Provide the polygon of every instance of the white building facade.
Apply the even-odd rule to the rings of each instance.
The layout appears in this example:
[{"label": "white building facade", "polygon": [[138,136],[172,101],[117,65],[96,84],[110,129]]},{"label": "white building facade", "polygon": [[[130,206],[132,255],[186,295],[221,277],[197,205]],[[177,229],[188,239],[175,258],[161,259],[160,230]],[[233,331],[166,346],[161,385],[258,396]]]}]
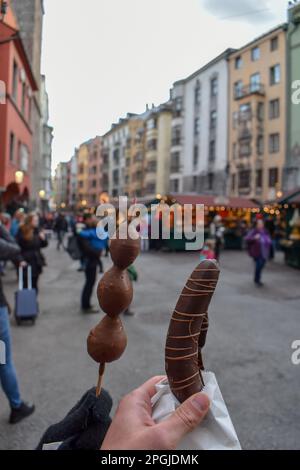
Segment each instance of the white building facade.
[{"label": "white building facade", "polygon": [[229,95],[228,91],[229,77],[228,58],[232,49],[226,51],[186,79],[175,82],[171,91],[171,98],[173,102],[172,136],[171,143],[170,184],[170,193],[187,193],[221,195],[227,195],[228,151],[228,105]]}]

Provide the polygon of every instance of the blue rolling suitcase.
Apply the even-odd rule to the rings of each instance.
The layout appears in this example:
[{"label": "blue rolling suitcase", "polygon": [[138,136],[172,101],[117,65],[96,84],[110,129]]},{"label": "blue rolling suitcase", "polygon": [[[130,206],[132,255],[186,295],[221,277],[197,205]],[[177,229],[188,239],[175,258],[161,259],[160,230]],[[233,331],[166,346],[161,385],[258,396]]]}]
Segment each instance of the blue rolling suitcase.
[{"label": "blue rolling suitcase", "polygon": [[23,321],[30,321],[34,324],[39,312],[36,289],[32,289],[32,270],[31,266],[27,266],[27,276],[28,280],[27,285],[27,289],[24,289],[24,284],[23,280],[24,268],[19,267],[19,283],[18,290],[15,294],[15,314],[16,322],[19,326]]}]

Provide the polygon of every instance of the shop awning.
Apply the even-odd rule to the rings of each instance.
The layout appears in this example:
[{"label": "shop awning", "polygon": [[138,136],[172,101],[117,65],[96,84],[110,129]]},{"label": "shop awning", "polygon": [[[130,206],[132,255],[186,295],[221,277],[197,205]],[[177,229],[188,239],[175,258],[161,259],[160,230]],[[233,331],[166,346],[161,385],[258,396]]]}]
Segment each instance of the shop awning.
[{"label": "shop awning", "polygon": [[284,192],[283,196],[276,201],[279,204],[291,204],[300,203],[300,187],[285,193]]},{"label": "shop awning", "polygon": [[171,199],[177,202],[181,205],[188,204],[203,204],[208,207],[224,207],[227,209],[259,209],[259,205],[250,199],[241,197],[230,197],[203,195],[175,194],[177,195],[170,195]]}]

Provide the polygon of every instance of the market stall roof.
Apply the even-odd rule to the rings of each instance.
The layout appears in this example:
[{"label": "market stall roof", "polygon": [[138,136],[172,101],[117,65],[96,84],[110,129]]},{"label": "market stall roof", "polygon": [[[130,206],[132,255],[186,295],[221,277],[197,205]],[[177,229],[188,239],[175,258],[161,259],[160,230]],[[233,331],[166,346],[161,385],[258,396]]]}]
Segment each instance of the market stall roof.
[{"label": "market stall roof", "polygon": [[300,203],[300,187],[297,188],[291,191],[285,192],[281,198],[280,198],[276,201],[278,204],[295,203]]},{"label": "market stall roof", "polygon": [[182,205],[185,204],[203,204],[210,207],[222,207],[236,209],[259,209],[259,205],[250,199],[241,197],[229,197],[219,196],[203,195],[178,194],[174,195],[170,195],[170,198]]}]

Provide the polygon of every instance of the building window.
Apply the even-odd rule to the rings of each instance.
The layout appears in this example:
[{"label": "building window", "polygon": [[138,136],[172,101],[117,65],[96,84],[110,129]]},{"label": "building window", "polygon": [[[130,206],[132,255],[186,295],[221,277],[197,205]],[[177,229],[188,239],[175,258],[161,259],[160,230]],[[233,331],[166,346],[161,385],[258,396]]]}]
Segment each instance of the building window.
[{"label": "building window", "polygon": [[147,142],[147,150],[150,151],[157,150],[157,141],[156,139],[152,139]]},{"label": "building window", "polygon": [[200,131],[200,118],[195,118],[194,123],[194,135],[197,136],[199,135]]},{"label": "building window", "polygon": [[83,181],[79,181],[79,188],[82,189],[83,187]]},{"label": "building window", "polygon": [[171,188],[171,192],[174,193],[178,193],[179,191],[179,180],[177,179],[171,180],[171,186],[170,184]]},{"label": "building window", "polygon": [[234,193],[236,186],[236,176],[234,173],[231,178],[231,189]]},{"label": "building window", "polygon": [[216,142],[217,141],[213,140],[211,142],[210,140],[209,149],[209,161],[211,162],[215,161],[216,155]]},{"label": "building window", "polygon": [[247,156],[247,157],[251,156],[252,151],[251,148],[251,144],[249,140],[245,140],[241,142],[240,147],[240,156]]},{"label": "building window", "polygon": [[119,153],[120,155],[119,149],[115,149],[113,152],[113,159],[115,164],[118,164],[119,162]]},{"label": "building window", "polygon": [[12,91],[12,95],[15,101],[17,101],[17,97],[18,83],[18,67],[16,62],[14,60],[13,65],[13,76]]},{"label": "building window", "polygon": [[156,129],[157,127],[157,119],[153,118],[147,121],[147,130],[149,130]]},{"label": "building window", "polygon": [[201,86],[199,82],[197,81],[195,89],[195,105],[199,105],[200,104],[201,94]]},{"label": "building window", "polygon": [[235,159],[237,158],[237,143],[233,143],[232,148],[232,158]]},{"label": "building window", "polygon": [[208,190],[213,190],[214,182],[214,174],[212,173],[208,173]]},{"label": "building window", "polygon": [[22,114],[25,115],[26,99],[26,85],[24,82],[22,85],[22,106],[21,111],[22,109]]},{"label": "building window", "polygon": [[241,56],[239,56],[235,58],[235,69],[237,69],[237,70],[242,68],[243,62]]},{"label": "building window", "polygon": [[276,100],[271,100],[269,104],[269,118],[272,119],[276,119],[280,117],[280,100],[278,99],[274,99]]},{"label": "building window", "polygon": [[251,93],[255,92],[260,90],[260,73],[256,73],[252,75],[251,74],[250,81],[250,89]]},{"label": "building window", "polygon": [[243,93],[243,84],[242,80],[240,80],[234,83],[234,96],[235,98],[239,98],[242,97]]},{"label": "building window", "polygon": [[278,49],[279,45],[279,43],[278,36],[275,37],[270,40],[270,49],[272,52]]},{"label": "building window", "polygon": [[172,144],[173,146],[180,145],[181,143],[181,127],[179,126],[174,126],[172,130]]},{"label": "building window", "polygon": [[257,151],[258,155],[263,155],[264,153],[264,137],[262,136],[258,136],[257,139]]},{"label": "building window", "polygon": [[119,183],[119,169],[118,171],[117,169],[113,171],[113,183],[114,185],[118,185]]},{"label": "building window", "polygon": [[280,137],[279,133],[273,133],[275,134],[270,134],[269,141],[269,151],[271,154],[276,153],[278,153],[280,149]]},{"label": "building window", "polygon": [[96,188],[97,186],[97,180],[92,180],[92,185],[91,183],[92,188]]},{"label": "building window", "polygon": [[134,163],[141,162],[143,161],[143,156],[142,152],[137,152],[134,157]]},{"label": "building window", "polygon": [[251,171],[249,170],[243,170],[239,172],[239,189],[243,189],[251,187],[250,186],[251,175]]},{"label": "building window", "polygon": [[156,187],[155,183],[148,183],[146,188],[146,192],[149,194],[154,194],[155,192]]},{"label": "building window", "polygon": [[278,64],[270,68],[270,84],[271,86],[276,84],[280,83],[281,73],[280,64]]},{"label": "building window", "polygon": [[183,99],[180,95],[180,97],[175,98],[174,103],[174,107],[175,115],[178,117],[180,117],[183,109]]},{"label": "building window", "polygon": [[256,61],[260,59],[260,48],[258,47],[254,47],[253,49],[252,47],[251,54],[251,59],[252,61]]},{"label": "building window", "polygon": [[[150,172],[155,173],[157,169],[157,163],[155,160],[153,161],[148,162],[147,167],[147,171]],[[139,172],[138,170],[137,174],[141,174],[140,170]]]},{"label": "building window", "polygon": [[211,93],[211,97],[217,96],[218,92],[218,80],[217,78],[213,78],[211,81],[210,86]]},{"label": "building window", "polygon": [[259,121],[263,121],[264,119],[265,111],[265,107],[263,102],[259,102],[257,106],[257,117]]},{"label": "building window", "polygon": [[29,167],[29,151],[27,146],[23,144],[20,144],[19,147],[19,164],[21,171],[27,172]]},{"label": "building window", "polygon": [[178,152],[173,152],[171,155],[171,172],[176,173],[180,171],[180,153]]},{"label": "building window", "polygon": [[279,180],[278,176],[279,176],[278,168],[270,168],[269,171],[269,187],[272,188],[276,187],[279,181],[277,180]]},{"label": "building window", "polygon": [[14,162],[15,158],[15,137],[14,133],[11,132],[10,135],[10,141],[9,156],[10,162]]},{"label": "building window", "polygon": [[197,168],[198,164],[199,156],[199,149],[198,145],[196,145],[194,146],[193,155],[193,167],[196,168]]},{"label": "building window", "polygon": [[263,178],[263,172],[260,168],[259,170],[256,170],[256,187],[257,189],[261,189],[262,188]]},{"label": "building window", "polygon": [[217,111],[212,111],[210,115],[210,129],[215,129],[217,124]]}]

